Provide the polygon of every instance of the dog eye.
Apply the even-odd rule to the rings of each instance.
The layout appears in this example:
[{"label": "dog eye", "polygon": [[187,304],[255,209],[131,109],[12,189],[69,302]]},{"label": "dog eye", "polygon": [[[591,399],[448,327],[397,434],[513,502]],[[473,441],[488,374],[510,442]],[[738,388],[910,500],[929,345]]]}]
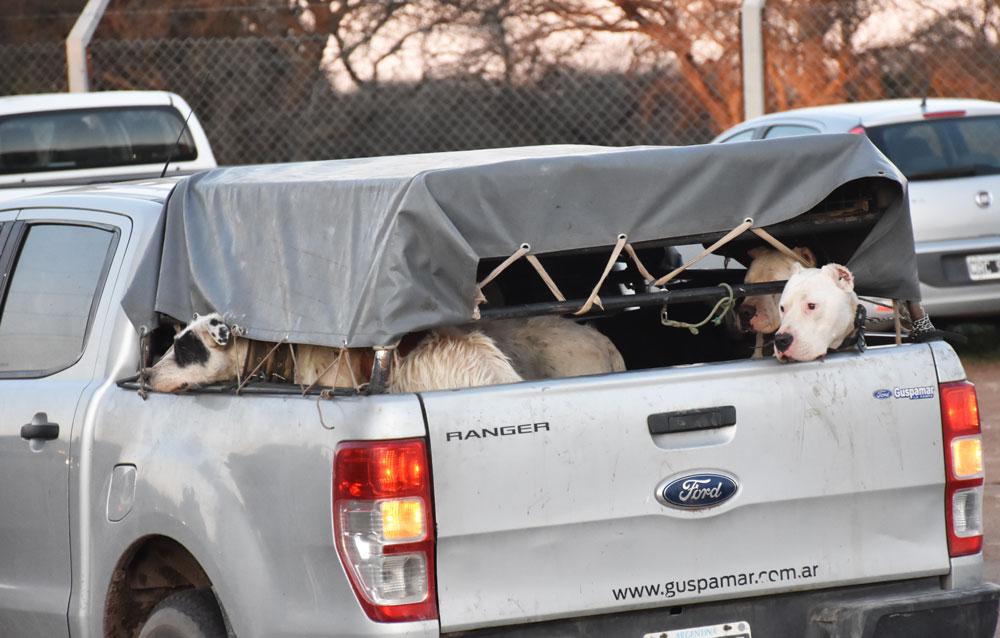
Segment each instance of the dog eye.
[{"label": "dog eye", "polygon": [[815,310],[816,308],[816,304],[811,302],[807,304],[807,308],[810,310]]},{"label": "dog eye", "polygon": [[219,325],[220,321],[216,319],[212,319],[210,322],[210,324],[214,326]]}]

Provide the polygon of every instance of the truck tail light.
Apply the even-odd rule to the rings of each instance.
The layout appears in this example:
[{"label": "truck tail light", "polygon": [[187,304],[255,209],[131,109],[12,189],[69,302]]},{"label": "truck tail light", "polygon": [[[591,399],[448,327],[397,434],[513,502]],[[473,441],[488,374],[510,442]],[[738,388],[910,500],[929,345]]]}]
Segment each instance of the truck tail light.
[{"label": "truck tail light", "polygon": [[946,518],[949,552],[952,557],[978,553],[982,548],[983,538],[982,521],[984,472],[982,454],[982,442],[977,398],[974,384],[967,381],[940,384],[940,390],[946,473]]},{"label": "truck tail light", "polygon": [[434,546],[435,540],[428,459],[424,439],[409,439],[347,442],[337,446],[333,471],[333,510],[335,541],[339,555],[360,603],[370,618],[382,622],[398,622],[436,619],[437,615],[434,566]]},{"label": "truck tail light", "polygon": [[861,135],[866,134],[866,131],[864,127],[860,125],[854,127],[848,131],[850,134],[854,134]]}]

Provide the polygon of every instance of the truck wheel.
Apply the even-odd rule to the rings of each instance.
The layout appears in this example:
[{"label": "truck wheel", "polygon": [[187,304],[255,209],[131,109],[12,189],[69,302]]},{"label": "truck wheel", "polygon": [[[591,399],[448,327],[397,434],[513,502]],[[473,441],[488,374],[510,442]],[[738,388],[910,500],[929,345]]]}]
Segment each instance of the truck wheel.
[{"label": "truck wheel", "polygon": [[190,589],[168,596],[155,607],[139,633],[139,638],[226,638],[227,634],[222,614],[214,595],[210,589]]}]

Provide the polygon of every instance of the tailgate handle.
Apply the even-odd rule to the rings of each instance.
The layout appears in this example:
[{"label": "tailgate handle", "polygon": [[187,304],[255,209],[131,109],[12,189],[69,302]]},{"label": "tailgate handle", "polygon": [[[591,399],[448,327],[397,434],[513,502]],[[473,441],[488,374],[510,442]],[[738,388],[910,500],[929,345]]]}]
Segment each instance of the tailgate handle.
[{"label": "tailgate handle", "polygon": [[648,428],[651,435],[666,434],[717,428],[736,424],[736,410],[734,405],[652,414],[647,417]]}]

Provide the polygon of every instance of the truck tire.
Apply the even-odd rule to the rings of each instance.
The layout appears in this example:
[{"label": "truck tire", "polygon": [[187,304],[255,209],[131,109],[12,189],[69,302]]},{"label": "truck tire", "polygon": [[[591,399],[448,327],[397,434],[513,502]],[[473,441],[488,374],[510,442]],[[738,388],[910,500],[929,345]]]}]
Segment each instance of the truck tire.
[{"label": "truck tire", "polygon": [[168,596],[155,607],[139,633],[139,638],[227,638],[227,633],[222,613],[214,595],[210,589],[190,589]]}]

